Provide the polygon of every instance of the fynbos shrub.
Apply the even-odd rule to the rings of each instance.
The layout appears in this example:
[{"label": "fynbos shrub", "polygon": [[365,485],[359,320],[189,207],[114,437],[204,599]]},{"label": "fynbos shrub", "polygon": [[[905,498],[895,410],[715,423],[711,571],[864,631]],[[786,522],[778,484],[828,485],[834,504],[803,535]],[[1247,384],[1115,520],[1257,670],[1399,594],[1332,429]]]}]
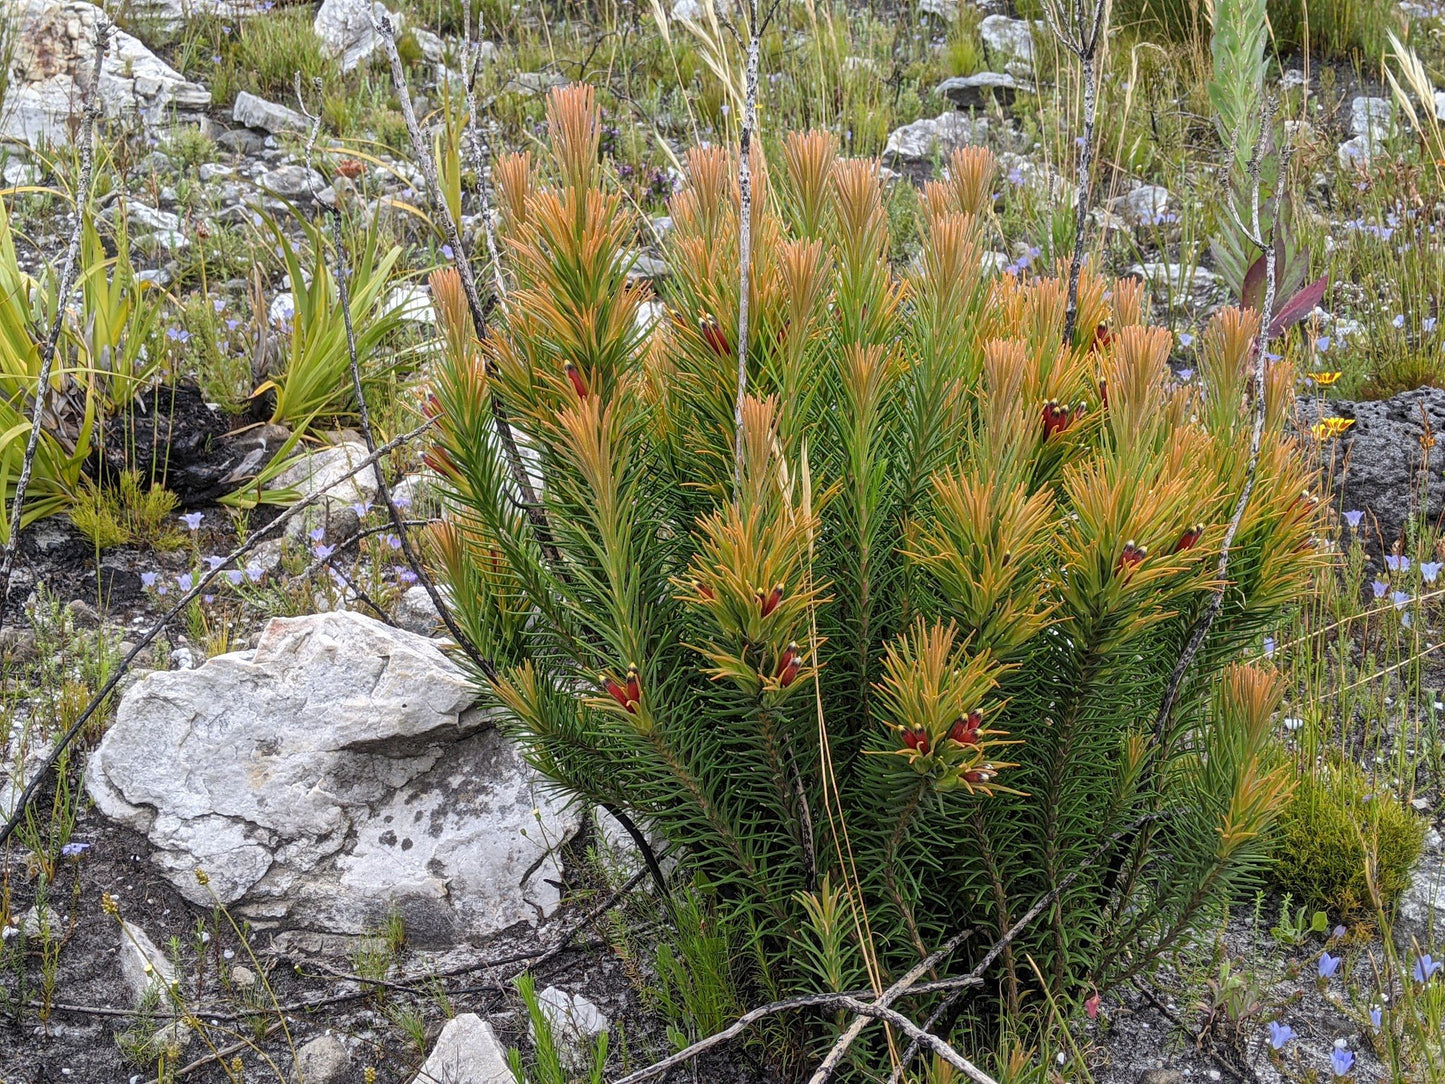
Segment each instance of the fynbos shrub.
[{"label": "fynbos shrub", "polygon": [[[1224,311],[1206,331],[1202,384],[1178,385],[1168,374],[1169,332],[1147,326],[1140,284],[1082,275],[1076,340],[1064,344],[1065,282],[984,274],[981,260],[996,164],[982,148],[954,154],[946,178],[925,187],[918,258],[897,271],[877,165],[840,159],[829,134],[789,135],[768,170],[756,168],[741,486],[734,484],[739,209],[735,160],[716,146],[689,152],[687,186],[673,199],[665,316],[652,319],[648,287],[627,277],[636,218],[606,182],[590,90],[574,86],[550,98],[550,162],[509,155],[496,168],[508,294],[490,331],[478,340],[453,271],[433,277],[445,345],[429,409],[441,419],[431,459],[445,475],[451,512],[434,546],[465,631],[486,658],[482,687],[511,720],[531,762],[567,791],[627,813],[675,845],[685,871],[736,939],[735,978],[745,998],[891,981],[965,927],[979,931],[937,974],[962,974],[1041,897],[1059,894],[988,974],[986,987],[1015,1001],[1037,975],[1058,991],[1121,980],[1179,941],[1257,862],[1261,837],[1289,787],[1265,753],[1279,690],[1274,674],[1236,661],[1306,580],[1314,505],[1283,429],[1294,377],[1285,363],[1272,367],[1257,483],[1235,540],[1223,610],[1171,716],[1155,730],[1162,694],[1191,627],[1215,589],[1220,543],[1248,471],[1256,313]],[[493,430],[500,409],[519,433],[545,520],[524,509]]]}]

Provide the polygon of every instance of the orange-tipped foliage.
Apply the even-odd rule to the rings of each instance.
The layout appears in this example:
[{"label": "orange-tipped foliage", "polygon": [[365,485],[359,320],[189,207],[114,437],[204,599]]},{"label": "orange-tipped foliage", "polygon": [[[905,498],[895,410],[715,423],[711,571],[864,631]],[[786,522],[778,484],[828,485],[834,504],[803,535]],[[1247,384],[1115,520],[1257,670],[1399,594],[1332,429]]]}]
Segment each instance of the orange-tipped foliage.
[{"label": "orange-tipped foliage", "polygon": [[[847,958],[869,958],[890,983],[962,927],[981,934],[937,968],[939,977],[967,972],[987,944],[1048,892],[1059,897],[995,964],[1005,985],[1042,981],[1059,995],[1117,980],[1181,943],[1201,915],[1242,879],[1277,796],[1265,737],[1273,701],[1265,678],[1228,668],[1277,621],[1312,569],[1318,503],[1287,427],[1290,370],[1274,364],[1255,483],[1232,548],[1218,619],[1170,717],[1156,720],[1164,689],[1195,624],[1217,596],[1221,548],[1249,470],[1257,316],[1224,309],[1203,333],[1202,381],[1180,386],[1168,376],[1171,334],[1150,326],[1142,285],[1082,271],[1076,339],[1063,342],[1068,269],[1004,276],[985,269],[996,166],[987,150],[961,150],[925,195],[917,236],[895,237],[876,162],[840,160],[830,134],[787,135],[772,165],[756,160],[745,396],[738,404],[739,204],[736,154],[717,146],[686,152],[687,184],[673,197],[659,304],[626,274],[640,225],[597,161],[597,106],[585,89],[569,88],[548,100],[550,155],[497,163],[507,303],[479,345],[447,276],[434,282],[444,348],[431,384],[451,523],[434,544],[464,630],[498,665],[486,688],[541,772],[584,799],[628,811],[668,842],[725,931],[748,939],[733,946],[742,1001],[817,987],[799,952],[833,890],[868,919],[866,945],[847,921]],[[495,413],[509,417],[541,508],[526,509],[497,445]],[[1112,837],[1116,851],[1093,866],[1085,860]],[[1168,811],[1145,832],[1130,826],[1152,811]],[[734,482],[740,405],[743,471]]]}]

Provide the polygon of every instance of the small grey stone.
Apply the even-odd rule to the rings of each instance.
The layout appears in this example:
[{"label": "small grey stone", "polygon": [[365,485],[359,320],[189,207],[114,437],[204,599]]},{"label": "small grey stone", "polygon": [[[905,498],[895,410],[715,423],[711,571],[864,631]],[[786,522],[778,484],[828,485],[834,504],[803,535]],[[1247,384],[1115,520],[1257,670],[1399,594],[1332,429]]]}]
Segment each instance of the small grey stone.
[{"label": "small grey stone", "polygon": [[644,253],[637,253],[631,261],[628,273],[628,278],[645,279],[654,279],[661,278],[669,274],[669,268],[665,261],[657,257]]},{"label": "small grey stone", "polygon": [[314,19],[313,28],[322,45],[323,53],[339,60],[343,72],[352,70],[382,45],[373,25],[373,20],[388,19],[399,35],[402,21],[398,14],[389,11],[383,4],[369,0],[323,0]]},{"label": "small grey stone", "polygon": [[306,1042],[296,1051],[294,1068],[295,1084],[343,1084],[351,1068],[351,1059],[346,1049],[336,1037],[328,1033]]},{"label": "small grey stone", "polygon": [[125,920],[121,920],[119,939],[120,968],[122,976],[136,1003],[140,1003],[152,987],[160,987],[164,1002],[164,993],[176,980],[174,968],[169,960],[142,928]]},{"label": "small grey stone", "polygon": [[1003,105],[1012,104],[1019,86],[1013,75],[996,72],[982,72],[973,75],[952,77],[945,80],[936,88],[936,92],[960,108],[969,109],[985,106],[992,99]]},{"label": "small grey stone", "polygon": [[371,467],[362,467],[369,455],[365,445],[357,442],[345,442],[304,453],[290,460],[274,479],[274,487],[295,489],[302,498],[322,493],[349,504],[373,501],[378,491],[375,474]]},{"label": "small grey stone", "polygon": [[449,1084],[516,1084],[507,1062],[505,1052],[489,1023],[472,1013],[464,1013],[446,1022],[431,1053],[418,1075],[417,1080],[445,1082]]},{"label": "small grey stone", "polygon": [[1172,202],[1172,196],[1168,189],[1161,185],[1138,185],[1119,201],[1118,211],[1125,222],[1132,226],[1157,224],[1163,216],[1168,215]]},{"label": "small grey stone", "polygon": [[1351,103],[1350,129],[1353,136],[1366,136],[1373,142],[1383,141],[1395,133],[1394,103],[1390,99],[1379,97],[1356,96]]},{"label": "small grey stone", "polygon": [[15,186],[31,185],[38,184],[43,175],[42,170],[36,165],[24,159],[16,157],[10,157],[5,160],[3,168],[0,172],[0,176],[6,185]]},{"label": "small grey stone", "polygon": [[996,14],[984,17],[979,26],[979,32],[986,49],[991,55],[1003,61],[1005,70],[1026,74],[1032,71],[1034,54],[1032,26],[1026,21]]},{"label": "small grey stone", "polygon": [[262,129],[271,132],[289,131],[300,133],[309,132],[311,125],[304,115],[283,105],[271,102],[247,91],[239,91],[233,106],[232,117],[235,122],[250,128]]},{"label": "small grey stone", "polygon": [[[393,619],[398,627],[423,636],[435,636],[443,628],[440,616],[430,596],[422,585],[418,584],[407,589],[395,605]],[[437,587],[445,601],[449,589],[443,584]]]},{"label": "small grey stone", "polygon": [[1166,262],[1151,262],[1144,264],[1134,264],[1128,273],[1145,279],[1156,293],[1172,292],[1176,294],[1194,290],[1202,290],[1214,285],[1218,278],[1206,268]]},{"label": "small grey stone", "polygon": [[1185,1077],[1178,1070],[1157,1068],[1144,1071],[1139,1077],[1139,1084],[1184,1084]]},{"label": "small grey stone", "polygon": [[265,149],[267,140],[265,136],[246,128],[224,131],[216,140],[217,146],[238,155],[254,155]]},{"label": "small grey stone", "polygon": [[250,969],[241,964],[231,969],[230,980],[233,987],[239,991],[248,992],[256,988],[258,981],[256,974]]},{"label": "small grey stone", "polygon": [[291,201],[318,199],[327,203],[325,196],[330,192],[329,185],[319,172],[300,164],[288,164],[266,172],[258,180],[260,187],[272,194]]},{"label": "small grey stone", "polygon": [[200,165],[198,169],[199,179],[203,182],[210,182],[221,178],[228,177],[234,174],[233,168],[225,164],[207,162]]},{"label": "small grey stone", "polygon": [[928,162],[935,154],[945,159],[958,147],[985,142],[990,122],[986,117],[975,117],[951,110],[935,118],[924,118],[894,130],[889,136],[883,156],[885,161],[898,160],[917,163]]},{"label": "small grey stone", "polygon": [[561,1059],[566,1067],[575,1072],[582,1070],[589,1062],[591,1049],[597,1037],[606,1032],[610,1026],[610,1020],[597,1005],[580,993],[572,993],[550,985],[538,995],[539,1009],[550,1025]]}]

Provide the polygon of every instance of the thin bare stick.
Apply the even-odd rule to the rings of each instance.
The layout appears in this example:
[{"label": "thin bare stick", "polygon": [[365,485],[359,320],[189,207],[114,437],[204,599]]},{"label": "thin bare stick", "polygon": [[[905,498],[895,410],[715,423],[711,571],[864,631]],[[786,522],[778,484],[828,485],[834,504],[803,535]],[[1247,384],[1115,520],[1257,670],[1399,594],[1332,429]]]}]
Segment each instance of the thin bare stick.
[{"label": "thin bare stick", "polygon": [[[192,588],[179,598],[168,612],[153,624],[122,659],[111,675],[53,747],[20,795],[9,819],[0,830],[0,846],[4,843],[24,819],[29,805],[52,768],[117,686],[141,652],[223,573],[299,512],[327,498],[324,491],[312,495],[290,506],[269,523],[255,531],[225,558],[200,576]],[[332,487],[355,476],[395,449],[419,437],[435,423],[428,420],[417,427],[392,439],[336,479]]]},{"label": "thin bare stick", "polygon": [[[953,952],[973,931],[965,930],[957,934],[936,951],[918,963],[873,1002],[875,1006],[886,1008],[909,991],[920,978]],[[838,1038],[823,1061],[810,1079],[809,1084],[824,1084],[830,1078],[857,1037],[867,1024],[868,1018],[860,1015],[856,1017]]]},{"label": "thin bare stick", "polygon": [[1265,260],[1265,289],[1260,312],[1260,323],[1254,348],[1256,359],[1253,376],[1254,414],[1245,479],[1223,538],[1216,570],[1217,585],[1204,611],[1198,620],[1170,678],[1156,718],[1153,734],[1156,750],[1161,744],[1188,669],[1222,610],[1228,583],[1227,578],[1233,545],[1255,484],[1266,419],[1266,389],[1269,359],[1268,347],[1277,287],[1277,272],[1273,220],[1267,230],[1262,227],[1260,197],[1264,153],[1269,137],[1272,103],[1266,102],[1260,137],[1249,167],[1252,190],[1251,203],[1252,222],[1247,226],[1235,220],[1247,240],[1261,250]]},{"label": "thin bare stick", "polygon": [[[487,327],[486,312],[459,228],[442,193],[435,162],[417,119],[396,41],[396,32],[391,16],[374,6],[371,13],[373,28],[388,58],[394,90],[433,212],[440,221],[452,251],[452,263],[458,271],[478,337],[485,337]],[[493,387],[491,394],[493,420],[513,481],[540,547],[550,563],[560,566],[561,558],[551,534],[549,524],[521,454],[502,398]]]},{"label": "thin bare stick", "polygon": [[[935,1051],[979,1084],[996,1084],[993,1080],[966,1060],[944,1041],[919,1028],[905,1017],[891,1010],[861,999],[870,996],[871,992],[806,994],[764,1005],[743,1015],[726,1028],[660,1061],[615,1080],[612,1084],[636,1084],[657,1077],[738,1036],[759,1020],[785,1012],[814,1008],[832,1008],[886,1021]],[[915,987],[915,992],[932,992],[978,981],[966,979],[954,979]]]},{"label": "thin bare stick", "polygon": [[744,112],[740,134],[739,175],[739,312],[737,336],[737,378],[735,408],[735,442],[734,487],[735,499],[741,500],[744,462],[744,441],[743,414],[747,390],[747,370],[752,243],[752,141],[756,125],[756,108],[762,26],[760,21],[758,0],[749,0],[748,11],[750,33],[746,55]]},{"label": "thin bare stick", "polygon": [[[1047,23],[1057,41],[1080,61],[1083,86],[1084,127],[1079,158],[1075,206],[1075,238],[1068,279],[1066,313],[1062,336],[1065,345],[1072,342],[1077,323],[1078,289],[1089,233],[1090,210],[1093,188],[1092,180],[1098,95],[1097,64],[1101,44],[1106,39],[1111,0],[1094,0],[1092,15],[1085,12],[1082,0],[1050,0],[1041,6]],[[1067,7],[1067,14],[1057,8]]]},{"label": "thin bare stick", "polygon": [[15,558],[18,551],[25,498],[31,479],[49,397],[53,363],[58,347],[70,294],[75,282],[86,211],[89,204],[94,166],[94,135],[101,108],[97,87],[104,59],[109,45],[111,24],[104,12],[97,11],[94,62],[81,87],[81,107],[82,121],[79,133],[80,168],[75,197],[74,220],[59,279],[55,315],[46,339],[40,346],[40,367],[27,440],[11,506],[8,533],[0,566],[0,627],[4,624]]},{"label": "thin bare stick", "polygon": [[481,124],[476,85],[482,59],[480,44],[483,29],[481,8],[478,9],[477,43],[473,43],[470,32],[470,17],[466,21],[466,30],[462,45],[462,63],[467,107],[466,142],[470,149],[477,180],[477,194],[484,237],[493,274],[493,290],[498,303],[505,313],[507,293],[492,214],[492,206],[485,167],[489,156]]},{"label": "thin bare stick", "polygon": [[[407,523],[395,502],[379,457],[372,462],[372,469],[377,491],[388,513],[405,560],[427,595],[454,642],[481,671],[491,676],[490,664],[456,621],[449,605],[418,556],[410,540]],[[336,255],[335,275],[346,340],[352,391],[357,403],[361,434],[369,455],[375,455],[377,446],[373,433],[361,372],[357,341],[350,306],[349,281],[349,262],[339,207],[323,208],[323,215],[330,218]],[[312,119],[311,136],[307,144],[306,155],[309,172],[311,150],[320,132],[322,119],[319,112]]]}]

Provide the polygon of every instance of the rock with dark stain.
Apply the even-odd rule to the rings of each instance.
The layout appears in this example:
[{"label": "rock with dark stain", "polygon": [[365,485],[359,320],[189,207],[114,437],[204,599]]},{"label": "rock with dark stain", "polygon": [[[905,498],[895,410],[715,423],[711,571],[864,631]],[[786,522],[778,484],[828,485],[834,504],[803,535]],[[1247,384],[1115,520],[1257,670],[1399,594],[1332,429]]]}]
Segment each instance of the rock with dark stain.
[{"label": "rock with dark stain", "polygon": [[1372,551],[1390,552],[1414,526],[1439,527],[1445,507],[1445,389],[1422,388],[1378,401],[1301,401],[1301,429],[1306,431],[1321,418],[1339,417],[1353,422],[1339,437],[1327,439],[1321,446],[1323,465],[1333,495],[1341,511],[1360,510],[1366,514],[1359,528]]},{"label": "rock with dark stain", "polygon": [[123,698],[116,721],[89,760],[85,782],[102,813],[145,834],[154,848],[151,860],[189,900],[207,906],[215,895],[241,917],[327,935],[362,935],[399,912],[413,945],[443,947],[545,917],[560,905],[558,847],[578,830],[581,815],[544,787],[488,713],[475,709],[471,681],[430,641],[355,613],[338,612],[271,620],[253,651],[220,655],[194,671],[155,672],[137,683]]}]

